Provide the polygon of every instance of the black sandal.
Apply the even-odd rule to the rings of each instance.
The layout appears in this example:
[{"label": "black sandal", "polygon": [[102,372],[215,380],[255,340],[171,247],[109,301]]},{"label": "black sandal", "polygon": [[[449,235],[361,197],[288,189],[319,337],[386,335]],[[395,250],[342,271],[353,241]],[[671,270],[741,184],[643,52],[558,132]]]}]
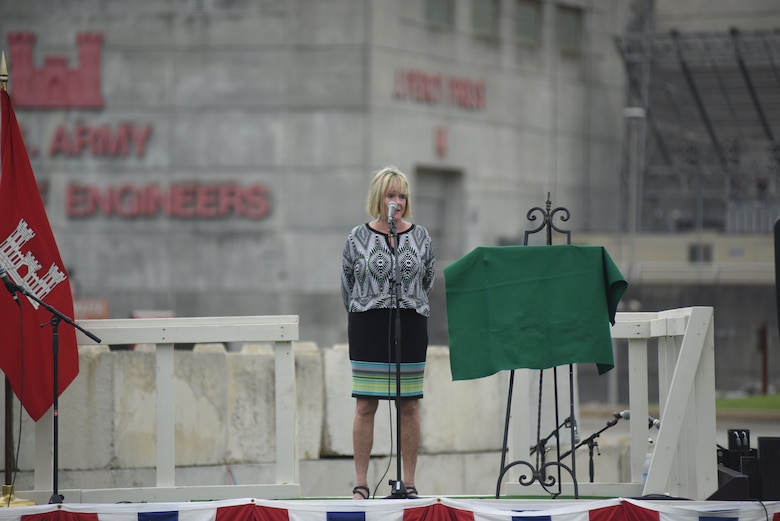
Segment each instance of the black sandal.
[{"label": "black sandal", "polygon": [[355,486],[352,491],[353,495],[358,494],[365,500],[367,500],[368,499],[370,495],[370,491],[368,487],[360,485],[361,486]]},{"label": "black sandal", "polygon": [[407,486],[406,489],[407,495],[412,498],[417,498],[418,496],[418,492],[415,486]]}]

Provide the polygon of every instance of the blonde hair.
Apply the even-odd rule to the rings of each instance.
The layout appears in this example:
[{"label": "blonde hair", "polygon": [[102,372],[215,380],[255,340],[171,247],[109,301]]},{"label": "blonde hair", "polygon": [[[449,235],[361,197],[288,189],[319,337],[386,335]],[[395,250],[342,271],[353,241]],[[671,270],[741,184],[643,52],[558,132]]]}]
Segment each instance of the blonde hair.
[{"label": "blonde hair", "polygon": [[375,218],[384,216],[386,211],[384,202],[385,196],[389,189],[393,187],[400,192],[406,194],[406,202],[402,217],[405,218],[411,215],[411,209],[410,190],[408,180],[405,174],[397,168],[393,166],[387,166],[376,173],[373,178],[369,186],[366,208],[367,212],[370,216]]}]

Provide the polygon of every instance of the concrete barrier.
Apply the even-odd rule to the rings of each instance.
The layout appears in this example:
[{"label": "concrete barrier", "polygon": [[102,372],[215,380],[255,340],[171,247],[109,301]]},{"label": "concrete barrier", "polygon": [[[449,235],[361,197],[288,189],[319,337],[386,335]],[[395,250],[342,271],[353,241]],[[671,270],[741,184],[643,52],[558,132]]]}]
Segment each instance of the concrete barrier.
[{"label": "concrete barrier", "polygon": [[[175,350],[175,388],[176,481],[179,486],[248,483],[272,477],[275,454],[275,416],[274,355],[272,345],[248,343],[238,351],[226,351],[224,344],[198,344],[191,350]],[[133,350],[110,350],[105,346],[80,346],[80,374],[59,399],[59,481],[62,488],[154,487],[156,417],[155,412],[155,347],[140,344]],[[422,407],[422,433],[419,478],[427,494],[492,494],[500,467],[508,378],[507,372],[476,380],[452,382],[447,346],[429,347]],[[351,397],[351,372],[346,344],[323,349],[310,342],[294,342],[297,394],[298,450],[301,461],[301,483],[303,495],[346,495],[352,485],[352,426],[354,401]],[[394,478],[394,463],[387,473],[395,436],[394,404],[386,401],[377,416],[370,478],[374,484]],[[33,424],[23,413],[17,491],[28,489],[35,460]],[[515,399],[532,399],[533,389],[515,390]],[[14,411],[18,423],[18,401]]]}]

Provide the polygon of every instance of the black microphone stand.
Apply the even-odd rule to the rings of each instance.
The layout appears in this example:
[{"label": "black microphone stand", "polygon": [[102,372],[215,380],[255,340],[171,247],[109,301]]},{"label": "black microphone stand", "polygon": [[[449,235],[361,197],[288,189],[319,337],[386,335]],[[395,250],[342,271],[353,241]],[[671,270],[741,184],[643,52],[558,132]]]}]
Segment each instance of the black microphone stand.
[{"label": "black microphone stand", "polygon": [[390,236],[392,242],[391,247],[393,254],[393,276],[391,280],[392,289],[391,294],[392,301],[391,310],[394,318],[394,345],[396,373],[396,393],[395,397],[396,415],[397,459],[397,480],[388,482],[392,488],[391,495],[385,499],[402,499],[410,497],[402,480],[401,421],[401,331],[400,308],[400,287],[401,283],[400,272],[400,267],[398,259],[398,237],[395,219],[389,217],[388,221]]},{"label": "black microphone stand", "polygon": [[598,452],[598,443],[596,440],[600,435],[601,433],[617,424],[621,417],[617,416],[611,420],[602,428],[583,440],[572,449],[563,453],[560,457],[561,460],[570,454],[578,448],[584,445],[588,445],[589,451],[589,479],[592,484],[595,478],[594,461],[594,449]]},{"label": "black microphone stand", "polygon": [[84,329],[58,310],[32,294],[21,286],[15,285],[14,289],[30,299],[33,300],[41,305],[52,314],[50,321],[52,329],[53,381],[53,492],[48,504],[58,504],[63,502],[64,498],[58,491],[58,380],[58,352],[59,348],[58,344],[59,336],[58,329],[60,321],[64,321],[78,329],[97,343],[102,343],[99,337]]}]

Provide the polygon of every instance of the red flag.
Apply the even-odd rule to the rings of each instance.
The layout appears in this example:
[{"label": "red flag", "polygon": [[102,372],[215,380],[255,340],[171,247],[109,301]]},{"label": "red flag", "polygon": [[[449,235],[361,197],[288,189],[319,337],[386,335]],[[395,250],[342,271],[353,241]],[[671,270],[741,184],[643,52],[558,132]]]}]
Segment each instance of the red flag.
[{"label": "red flag", "polygon": [[[0,263],[12,281],[69,318],[73,318],[73,301],[69,283],[45,210],[8,93],[0,90],[2,124],[0,131],[0,249]],[[3,289],[0,293],[0,321],[2,333],[0,344],[0,366],[30,417],[36,422],[52,405],[54,400],[54,370],[52,314],[32,298],[18,294],[18,303]],[[75,379],[79,370],[78,351],[74,326],[60,321],[58,328],[58,396]]]}]

